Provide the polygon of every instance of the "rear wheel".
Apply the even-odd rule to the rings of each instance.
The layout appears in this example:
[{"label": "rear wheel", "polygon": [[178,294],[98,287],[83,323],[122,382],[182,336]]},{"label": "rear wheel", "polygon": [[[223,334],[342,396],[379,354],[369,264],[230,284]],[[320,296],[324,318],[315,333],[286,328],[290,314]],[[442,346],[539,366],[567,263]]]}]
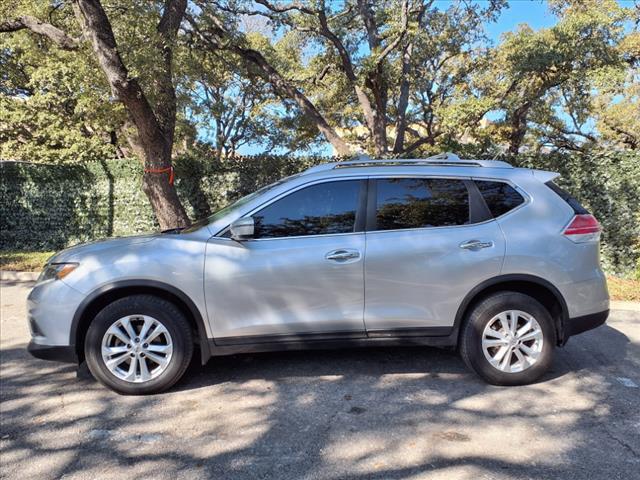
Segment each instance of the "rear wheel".
[{"label": "rear wheel", "polygon": [[515,292],[499,292],[486,298],[473,307],[469,314],[461,332],[460,347],[461,356],[468,366],[489,383],[496,385],[520,385],[532,383],[539,379],[551,366],[556,339],[553,321],[548,311],[536,300],[530,296]]},{"label": "rear wheel", "polygon": [[85,341],[85,355],[90,372],[103,384],[119,393],[126,394],[144,394],[157,393],[169,388],[179,380],[189,364],[193,351],[193,336],[188,322],[181,311],[169,301],[150,295],[134,295],[117,300],[105,307],[96,317],[90,326]]}]

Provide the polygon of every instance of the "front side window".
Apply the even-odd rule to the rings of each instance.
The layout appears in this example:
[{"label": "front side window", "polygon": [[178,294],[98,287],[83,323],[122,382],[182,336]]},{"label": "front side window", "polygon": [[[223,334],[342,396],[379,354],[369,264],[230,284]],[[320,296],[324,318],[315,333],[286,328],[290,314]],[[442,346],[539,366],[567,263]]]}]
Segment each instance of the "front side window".
[{"label": "front side window", "polygon": [[451,179],[415,178],[391,178],[377,181],[376,194],[376,230],[382,230],[450,226],[463,225],[469,223],[470,216],[469,199],[469,194],[464,181]]},{"label": "front side window", "polygon": [[526,200],[512,187],[508,183],[493,181],[482,181],[476,180],[475,182],[485,201],[493,217],[498,217],[520,205]]},{"label": "front side window", "polygon": [[348,233],[354,231],[356,213],[359,199],[360,185],[360,180],[348,180],[322,183],[310,186],[294,192],[262,209],[253,215],[255,222],[255,233],[254,238],[271,238],[314,235]]}]

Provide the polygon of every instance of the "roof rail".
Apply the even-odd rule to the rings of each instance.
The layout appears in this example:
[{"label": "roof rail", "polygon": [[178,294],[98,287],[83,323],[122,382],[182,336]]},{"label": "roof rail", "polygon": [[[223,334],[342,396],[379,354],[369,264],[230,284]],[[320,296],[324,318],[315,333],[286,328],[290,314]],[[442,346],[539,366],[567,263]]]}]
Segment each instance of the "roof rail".
[{"label": "roof rail", "polygon": [[362,154],[358,155],[355,159],[345,161],[322,164],[310,168],[304,173],[311,173],[321,171],[334,169],[364,167],[375,166],[447,166],[470,167],[503,168],[513,168],[513,166],[507,162],[494,160],[471,160],[461,159],[455,154],[448,152],[443,153],[422,159],[404,159],[400,158],[390,159],[371,159],[368,155]]},{"label": "roof rail", "polygon": [[345,168],[374,166],[413,166],[417,165],[432,166],[455,166],[478,167],[509,168],[514,168],[510,164],[502,161],[488,160],[465,160],[461,159],[455,154],[448,152],[443,153],[422,159],[403,159],[399,158],[393,159],[372,159],[365,155],[360,155],[357,159],[339,162],[332,164],[333,166],[327,168]]},{"label": "roof rail", "polygon": [[443,152],[426,158],[425,160],[446,160],[459,161],[461,160],[459,156],[453,153],[449,152]]}]

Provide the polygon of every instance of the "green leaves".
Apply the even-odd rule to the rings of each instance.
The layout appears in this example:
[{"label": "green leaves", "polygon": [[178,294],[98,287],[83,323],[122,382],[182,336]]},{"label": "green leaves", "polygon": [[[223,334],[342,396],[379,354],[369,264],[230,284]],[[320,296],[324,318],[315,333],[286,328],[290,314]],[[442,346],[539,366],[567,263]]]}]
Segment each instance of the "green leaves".
[{"label": "green leaves", "polygon": [[[372,124],[385,136],[389,150],[403,121],[405,141],[395,155],[413,155],[450,148],[522,151],[585,150],[598,146],[638,149],[639,141],[640,34],[634,21],[638,11],[615,0],[551,0],[547,3],[558,20],[552,27],[535,30],[525,24],[505,34],[496,46],[487,38],[485,29],[508,6],[505,0],[486,2],[410,2],[406,25],[402,18],[402,0],[371,1],[364,11],[358,2],[299,2],[295,4],[266,2],[226,0],[211,2],[197,0],[190,5],[190,18],[203,29],[213,28],[217,20],[228,29],[225,41],[258,51],[288,81],[312,102],[327,123],[356,149],[375,151]],[[62,51],[46,38],[24,31],[0,34],[0,157],[36,161],[69,163],[134,154],[124,136],[127,117],[120,104],[116,103],[86,41],[78,51]],[[326,142],[313,121],[289,98],[277,97],[272,85],[230,50],[205,48],[196,38],[191,22],[184,22],[173,46],[172,70],[177,94],[176,148],[182,153],[193,148],[197,137],[230,154],[246,143],[278,151],[316,148]],[[104,0],[124,62],[153,105],[163,105],[158,69],[164,68],[152,46],[161,42],[156,28],[165,3],[159,0]],[[0,8],[0,22],[24,14],[46,20],[76,39],[81,33],[69,1],[54,3],[22,0]],[[232,142],[215,134],[223,116],[238,118],[238,110],[247,111]],[[201,102],[205,89],[225,91],[218,102]],[[356,80],[350,79],[338,45],[343,47]],[[386,47],[398,43],[378,62]]]},{"label": "green leaves", "polygon": [[[0,159],[22,159],[51,163],[74,163],[115,156],[115,149],[110,143],[109,132],[119,127],[123,118],[121,107],[109,102],[110,93],[102,74],[87,52],[65,51],[58,48],[49,41],[25,31],[9,34],[0,34],[0,69],[3,73],[0,91]],[[78,30],[70,10],[52,11],[51,16],[59,26],[72,33]],[[41,14],[40,9],[27,2],[22,2],[24,6],[3,14],[0,21],[7,15],[30,14]]]}]

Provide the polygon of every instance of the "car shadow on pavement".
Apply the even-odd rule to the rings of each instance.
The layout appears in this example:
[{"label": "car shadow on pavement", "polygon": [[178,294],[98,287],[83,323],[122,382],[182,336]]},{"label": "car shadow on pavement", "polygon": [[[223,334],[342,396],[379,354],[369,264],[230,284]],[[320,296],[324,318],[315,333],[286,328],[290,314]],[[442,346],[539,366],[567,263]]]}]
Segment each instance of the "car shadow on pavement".
[{"label": "car shadow on pavement", "polygon": [[1,350],[2,433],[0,437],[0,450],[5,478],[233,478],[352,479],[424,478],[628,478],[638,465],[638,441],[628,423],[637,421],[637,401],[616,381],[613,369],[633,366],[640,347],[613,327],[605,326],[574,339],[556,357],[553,371],[536,385],[506,388],[489,386],[467,371],[455,352],[428,348],[381,348],[260,354],[213,358],[205,367],[193,363],[182,382],[168,393],[145,397],[125,397],[114,394],[95,382],[78,380],[73,367],[31,359],[21,345]]},{"label": "car shadow on pavement", "polygon": [[[484,383],[469,371],[457,353],[452,349],[429,347],[364,347],[333,350],[309,350],[260,353],[213,357],[203,367],[196,355],[182,380],[172,391],[181,391],[220,383],[253,379],[276,380],[293,377],[312,377],[338,375],[364,376],[376,376],[396,374],[420,374],[428,378],[437,378],[443,375],[454,374],[467,376],[466,381]],[[625,357],[629,339],[619,331],[606,325],[598,329],[599,334],[607,336],[616,347],[605,355],[595,356],[589,353],[580,355],[579,362],[573,357],[585,347],[580,336],[571,340],[567,347],[556,349],[555,360],[551,369],[538,383],[545,382],[582,369],[615,364]],[[569,355],[566,348],[571,349]]]}]

